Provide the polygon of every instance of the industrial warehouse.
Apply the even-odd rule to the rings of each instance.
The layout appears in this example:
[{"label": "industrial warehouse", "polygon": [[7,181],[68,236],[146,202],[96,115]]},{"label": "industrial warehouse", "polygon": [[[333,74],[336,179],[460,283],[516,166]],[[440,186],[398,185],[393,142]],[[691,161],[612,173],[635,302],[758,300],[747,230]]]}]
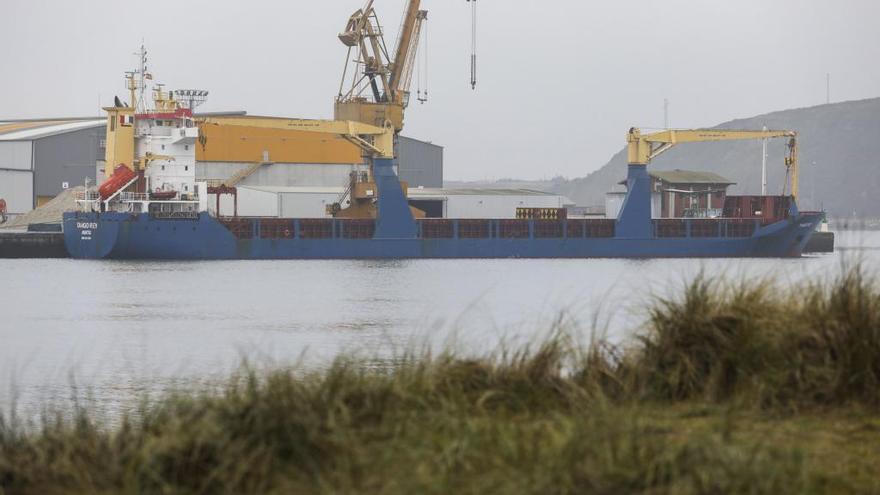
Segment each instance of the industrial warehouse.
[{"label": "industrial warehouse", "polygon": [[[298,142],[282,141],[266,146],[251,144],[232,149],[210,134],[210,146],[196,148],[196,180],[238,188],[241,201],[238,213],[245,216],[285,216],[326,217],[325,206],[331,204],[344,192],[351,172],[363,162],[358,149],[341,140],[324,137]],[[69,188],[98,184],[106,178],[105,162],[107,118],[55,118],[0,122],[0,197],[7,202],[7,215],[13,218],[39,207]],[[402,180],[412,185],[412,205],[429,211],[428,217],[453,216],[467,218],[488,215],[500,218],[514,218],[516,207],[565,207],[571,202],[563,197],[530,190],[502,190],[494,189],[444,190],[443,148],[438,145],[400,135],[395,146],[396,169]],[[198,115],[218,121],[231,120],[268,121],[284,119],[247,116],[245,112]],[[234,214],[233,198],[221,198],[222,213]],[[266,201],[267,191],[272,191],[272,201]],[[208,204],[216,204],[213,195]]]},{"label": "industrial warehouse", "polygon": [[106,118],[96,119],[55,119],[28,120],[11,122],[0,122],[0,198],[6,199],[7,213],[11,215],[22,214],[46,203],[65,189],[83,184],[87,178],[94,185],[96,178],[103,179]]}]

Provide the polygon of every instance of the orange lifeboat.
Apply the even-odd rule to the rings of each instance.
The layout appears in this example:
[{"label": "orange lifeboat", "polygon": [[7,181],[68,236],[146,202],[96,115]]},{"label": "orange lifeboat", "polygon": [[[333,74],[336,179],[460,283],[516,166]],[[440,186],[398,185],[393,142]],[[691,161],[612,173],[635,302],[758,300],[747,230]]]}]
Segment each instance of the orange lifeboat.
[{"label": "orange lifeboat", "polygon": [[102,200],[106,200],[131,181],[137,177],[136,173],[124,165],[121,164],[116,167],[112,175],[99,187],[98,191]]}]

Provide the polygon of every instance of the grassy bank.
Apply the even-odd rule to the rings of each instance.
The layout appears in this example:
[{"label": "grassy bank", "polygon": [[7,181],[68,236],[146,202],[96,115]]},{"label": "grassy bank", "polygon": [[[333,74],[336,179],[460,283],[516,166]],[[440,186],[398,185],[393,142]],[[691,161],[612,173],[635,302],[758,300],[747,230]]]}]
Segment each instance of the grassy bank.
[{"label": "grassy bank", "polygon": [[170,396],[146,406],[117,425],[107,425],[81,410],[71,419],[47,419],[35,429],[22,427],[9,418],[0,420],[0,494],[145,493],[880,493],[880,289],[875,279],[854,268],[834,279],[785,290],[763,283],[731,284],[699,277],[672,300],[656,300],[637,341],[620,348],[601,341],[582,347],[561,336],[535,348],[474,359],[447,354],[407,356],[383,367],[355,359],[341,359],[322,372],[277,371],[269,373],[245,372],[230,378],[224,389],[197,395]]}]

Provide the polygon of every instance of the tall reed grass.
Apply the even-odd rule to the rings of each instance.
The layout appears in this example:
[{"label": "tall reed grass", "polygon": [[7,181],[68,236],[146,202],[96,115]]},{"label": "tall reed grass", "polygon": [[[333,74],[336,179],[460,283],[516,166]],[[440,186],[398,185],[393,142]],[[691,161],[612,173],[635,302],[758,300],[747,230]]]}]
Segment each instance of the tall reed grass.
[{"label": "tall reed grass", "polygon": [[770,281],[731,284],[698,276],[687,288],[680,298],[660,300],[652,308],[647,332],[642,335],[630,368],[618,368],[620,374],[632,373],[634,386],[629,392],[638,396],[666,400],[705,399],[720,401],[738,399],[766,406],[831,406],[851,402],[880,407],[880,291],[876,278],[867,275],[861,265],[845,269],[833,279],[809,282],[792,288],[781,289]]}]

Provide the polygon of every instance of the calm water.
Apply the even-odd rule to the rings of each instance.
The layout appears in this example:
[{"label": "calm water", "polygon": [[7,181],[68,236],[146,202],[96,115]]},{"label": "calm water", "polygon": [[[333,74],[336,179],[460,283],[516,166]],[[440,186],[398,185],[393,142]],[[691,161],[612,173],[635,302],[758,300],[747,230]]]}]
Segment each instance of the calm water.
[{"label": "calm water", "polygon": [[419,346],[453,346],[466,352],[483,352],[544,335],[561,314],[585,337],[597,324],[611,339],[625,339],[642,321],[645,300],[674,289],[701,271],[739,277],[775,276],[789,284],[810,275],[831,275],[845,258],[861,257],[871,266],[880,266],[880,232],[861,232],[838,235],[839,253],[792,260],[541,260],[356,262],[332,261],[204,262],[97,262],[66,260],[0,260],[0,410],[8,411],[13,403],[20,409],[34,411],[48,403],[64,406],[75,395],[112,410],[129,405],[144,394],[224,376],[247,359],[253,363],[319,366],[342,352],[382,356]]}]

